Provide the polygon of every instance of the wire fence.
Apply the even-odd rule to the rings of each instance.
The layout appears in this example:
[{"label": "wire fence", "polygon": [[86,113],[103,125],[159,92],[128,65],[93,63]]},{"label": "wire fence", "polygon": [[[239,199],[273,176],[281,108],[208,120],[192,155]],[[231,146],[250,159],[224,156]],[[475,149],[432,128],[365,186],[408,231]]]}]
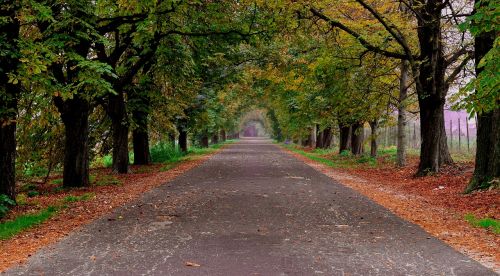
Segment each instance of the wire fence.
[{"label": "wire fence", "polygon": [[[449,150],[456,153],[475,153],[476,147],[476,137],[477,125],[475,121],[473,121],[461,118],[453,118],[445,121],[446,134]],[[380,128],[377,139],[377,143],[382,147],[387,147],[396,146],[398,137],[397,126],[386,127]],[[407,139],[407,147],[416,149],[420,148],[421,141],[420,132],[420,126],[419,121],[409,121],[406,126],[405,131]],[[370,133],[370,129],[365,127],[365,137],[369,137]]]}]

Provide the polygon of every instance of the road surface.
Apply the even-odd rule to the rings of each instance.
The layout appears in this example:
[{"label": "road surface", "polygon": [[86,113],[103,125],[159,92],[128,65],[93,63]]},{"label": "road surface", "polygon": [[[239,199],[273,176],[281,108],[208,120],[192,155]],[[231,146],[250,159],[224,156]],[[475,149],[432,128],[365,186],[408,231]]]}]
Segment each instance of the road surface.
[{"label": "road surface", "polygon": [[26,265],[10,269],[6,275],[262,275],[492,275],[496,274],[426,233],[420,227],[399,218],[386,209],[354,191],[343,186],[284,152],[267,140],[259,139],[244,139],[237,143],[230,145],[203,164],[172,181],[147,193],[140,199],[127,205],[71,234],[62,241],[40,251],[30,259]]}]

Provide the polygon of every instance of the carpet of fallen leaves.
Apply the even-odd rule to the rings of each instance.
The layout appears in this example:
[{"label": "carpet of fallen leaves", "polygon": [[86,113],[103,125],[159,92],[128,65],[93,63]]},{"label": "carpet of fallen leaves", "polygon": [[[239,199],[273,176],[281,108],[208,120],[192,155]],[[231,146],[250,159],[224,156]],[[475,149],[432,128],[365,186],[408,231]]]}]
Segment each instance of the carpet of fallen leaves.
[{"label": "carpet of fallen leaves", "polygon": [[54,194],[41,195],[36,197],[36,206],[28,205],[15,207],[6,219],[10,219],[19,215],[37,211],[59,203],[69,195],[76,196],[91,193],[95,196],[88,200],[67,203],[70,207],[59,210],[55,216],[43,223],[19,234],[8,240],[0,240],[0,272],[4,271],[11,266],[22,263],[39,249],[57,241],[76,229],[110,212],[115,208],[139,197],[144,193],[173,179],[200,164],[214,153],[191,157],[165,172],[159,171],[163,165],[156,164],[147,166],[131,166],[131,173],[124,175],[114,175],[110,169],[97,169],[91,171],[101,177],[111,175],[120,181],[121,185],[94,186],[86,188],[74,189]]},{"label": "carpet of fallen leaves", "polygon": [[335,180],[357,191],[390,210],[397,215],[420,226],[430,234],[442,240],[454,248],[500,273],[500,236],[486,229],[473,227],[463,218],[467,214],[472,214],[480,218],[488,217],[498,219],[500,215],[500,191],[496,190],[475,192],[470,194],[462,194],[473,173],[473,163],[463,163],[446,167],[438,175],[423,177],[414,177],[418,163],[418,157],[410,157],[408,164],[405,168],[396,168],[392,162],[380,160],[378,167],[362,166],[357,166],[353,168],[333,168],[310,159],[297,153],[284,149],[287,152]]}]

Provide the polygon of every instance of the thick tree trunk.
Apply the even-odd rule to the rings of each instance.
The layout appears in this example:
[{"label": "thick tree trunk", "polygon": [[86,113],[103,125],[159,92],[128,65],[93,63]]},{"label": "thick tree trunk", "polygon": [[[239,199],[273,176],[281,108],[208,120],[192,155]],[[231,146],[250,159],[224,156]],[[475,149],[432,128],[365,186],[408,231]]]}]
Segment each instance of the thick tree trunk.
[{"label": "thick tree trunk", "polygon": [[449,150],[447,142],[447,138],[445,126],[444,115],[444,110],[443,113],[442,119],[440,123],[440,132],[441,130],[439,149],[439,158],[438,162],[440,167],[443,165],[449,165],[454,163]]},{"label": "thick tree trunk", "polygon": [[378,121],[375,120],[375,121],[370,122],[371,134],[371,140],[370,155],[371,157],[375,157],[377,156],[377,152],[378,144],[377,146],[378,127]]},{"label": "thick tree trunk", "polygon": [[406,158],[407,156],[407,142],[408,140],[406,134],[407,119],[406,108],[406,102],[408,95],[407,93],[408,89],[408,65],[406,61],[402,61],[401,66],[400,86],[399,91],[398,109],[397,132],[397,149],[396,162],[397,166],[402,167],[406,166],[407,162]]},{"label": "thick tree trunk", "polygon": [[420,62],[418,66],[418,79],[416,83],[416,87],[419,98],[420,117],[421,127],[421,137],[420,160],[417,175],[426,175],[430,173],[435,173],[439,171],[440,157],[444,153],[445,149],[441,149],[442,135],[443,135],[442,126],[444,123],[444,107],[446,94],[444,81],[445,73],[445,60],[443,54],[443,49],[441,33],[441,17],[442,1],[436,1],[427,3],[421,10],[421,15],[418,19],[418,35],[420,47]]},{"label": "thick tree trunk", "polygon": [[[491,111],[478,114],[477,120],[478,124],[477,133],[477,145],[474,175],[466,190],[467,193],[478,189],[489,188],[492,184],[492,180],[499,180],[500,174],[500,108],[498,108],[500,102],[497,101],[497,107]],[[480,74],[483,69],[477,66],[486,53],[493,47],[495,36],[493,32],[481,34],[475,38],[475,53],[476,75]]]},{"label": "thick tree trunk", "polygon": [[324,143],[324,133],[323,131],[319,131],[317,136],[316,143],[316,148],[324,148],[323,141]]},{"label": "thick tree trunk", "polygon": [[226,135],[226,131],[223,129],[221,130],[220,131],[220,135],[222,142],[225,142],[227,139]]},{"label": "thick tree trunk", "polygon": [[218,144],[219,142],[219,136],[217,132],[213,134],[212,139],[212,144]]},{"label": "thick tree trunk", "polygon": [[323,148],[325,148],[326,149],[331,147],[332,135],[332,131],[331,127],[328,127],[323,130]]},{"label": "thick tree trunk", "polygon": [[351,144],[351,150],[352,154],[357,155],[363,154],[362,153],[362,149],[364,137],[363,136],[363,124],[361,123],[355,123],[352,125]]},{"label": "thick tree trunk", "polygon": [[316,147],[317,135],[317,126],[316,124],[311,127],[310,132],[309,138],[308,143],[309,141],[308,145],[309,147],[314,149]]},{"label": "thick tree trunk", "polygon": [[113,142],[113,148],[112,153],[113,159],[113,163],[112,167],[114,172],[122,174],[128,173],[129,158],[128,151],[128,143],[129,125],[127,121],[126,106],[125,107],[124,96],[122,92],[117,95],[111,95],[108,107],[108,114],[111,118],[113,135],[112,134]]},{"label": "thick tree trunk", "polygon": [[142,128],[141,129],[137,128],[133,130],[133,139],[134,161],[134,165],[146,165],[151,163],[151,158],[149,146],[149,138],[148,131],[146,125],[146,129]]},{"label": "thick tree trunk", "polygon": [[16,140],[15,138],[16,128],[17,105],[20,92],[20,88],[19,84],[8,83],[8,73],[15,73],[19,64],[18,53],[18,41],[20,24],[16,13],[20,7],[19,1],[8,0],[1,3],[3,6],[0,10],[0,17],[7,20],[0,22],[0,33],[2,37],[2,41],[0,45],[0,75],[0,175],[0,194],[4,194],[15,201],[16,194],[15,191],[15,172]]},{"label": "thick tree trunk", "polygon": [[352,130],[351,126],[340,125],[339,153],[341,153],[346,150],[350,150],[351,148],[351,138]]},{"label": "thick tree trunk", "polygon": [[89,148],[88,144],[89,136],[89,123],[90,105],[88,101],[76,96],[74,98],[64,101],[60,98],[55,98],[54,101],[59,110],[63,122],[65,127],[65,140],[63,178],[63,187],[82,187],[89,186]]},{"label": "thick tree trunk", "polygon": [[182,152],[186,153],[188,149],[187,146],[187,131],[182,127],[180,128],[178,128],[179,136],[179,147]]},{"label": "thick tree trunk", "polygon": [[204,134],[201,138],[200,143],[201,147],[206,148],[209,146],[209,140],[208,135]]},{"label": "thick tree trunk", "polygon": [[428,96],[425,98],[420,98],[418,102],[421,102],[420,107],[421,142],[420,161],[417,175],[426,175],[430,173],[435,173],[439,171],[439,151],[442,131],[441,131],[440,126],[443,115],[443,111],[444,101],[434,96]]},{"label": "thick tree trunk", "polygon": [[[16,146],[15,131],[16,133],[16,125],[14,121],[4,125],[4,120],[2,117],[0,129],[0,194],[6,195],[13,200],[15,200],[15,168]],[[4,109],[4,106],[0,107]]]},{"label": "thick tree trunk", "polygon": [[133,111],[133,119],[137,126],[133,131],[132,136],[133,140],[134,162],[135,165],[146,165],[151,163],[151,160],[149,144],[148,121],[148,113],[141,111]]}]

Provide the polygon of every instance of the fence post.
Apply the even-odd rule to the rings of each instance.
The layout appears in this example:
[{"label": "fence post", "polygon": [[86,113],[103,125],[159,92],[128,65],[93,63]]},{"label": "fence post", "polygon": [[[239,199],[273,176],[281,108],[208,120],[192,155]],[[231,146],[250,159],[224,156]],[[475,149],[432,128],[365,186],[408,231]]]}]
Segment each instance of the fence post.
[{"label": "fence post", "polygon": [[469,131],[468,118],[466,121],[466,126],[467,142],[467,149],[469,153],[470,151],[470,144]]},{"label": "fence post", "polygon": [[453,133],[452,124],[452,120],[450,120],[450,152],[453,148]]},{"label": "fence post", "polygon": [[458,132],[459,138],[458,147],[459,153],[461,150],[461,127],[460,118],[458,118]]}]

